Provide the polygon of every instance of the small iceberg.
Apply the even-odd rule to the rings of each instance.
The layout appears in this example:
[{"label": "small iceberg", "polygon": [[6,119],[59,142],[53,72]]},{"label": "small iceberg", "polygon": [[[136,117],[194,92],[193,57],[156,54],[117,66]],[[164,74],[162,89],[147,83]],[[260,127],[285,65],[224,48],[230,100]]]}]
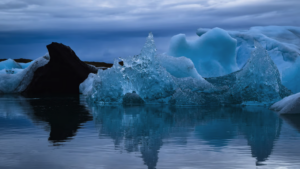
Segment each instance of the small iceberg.
[{"label": "small iceberg", "polygon": [[299,93],[286,97],[280,101],[277,102],[270,107],[270,109],[276,111],[280,114],[300,114],[300,93]]}]

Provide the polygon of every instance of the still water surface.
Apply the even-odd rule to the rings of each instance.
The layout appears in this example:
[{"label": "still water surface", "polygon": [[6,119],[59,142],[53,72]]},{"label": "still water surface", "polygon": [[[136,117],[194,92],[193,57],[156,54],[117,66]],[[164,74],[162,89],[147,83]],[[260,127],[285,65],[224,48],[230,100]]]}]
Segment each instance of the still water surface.
[{"label": "still water surface", "polygon": [[71,96],[28,98],[17,95],[1,95],[0,100],[0,169],[30,169],[39,168],[48,169],[52,168],[69,169],[113,169],[117,168],[140,169],[146,168],[171,169],[194,169],[203,168],[211,169],[226,168],[253,169],[260,168],[295,169],[300,168],[300,116],[280,116],[264,107],[183,107],[153,106],[133,107],[88,105],[83,97]]}]

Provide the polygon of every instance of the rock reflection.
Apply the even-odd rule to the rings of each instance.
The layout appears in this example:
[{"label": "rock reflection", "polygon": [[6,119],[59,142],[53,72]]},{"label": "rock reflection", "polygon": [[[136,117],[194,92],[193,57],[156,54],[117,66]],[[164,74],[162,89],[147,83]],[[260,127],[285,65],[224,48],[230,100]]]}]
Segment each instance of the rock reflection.
[{"label": "rock reflection", "polygon": [[217,148],[213,149],[217,151],[228,145],[229,141],[234,139],[238,135],[243,135],[246,139],[251,150],[252,156],[256,158],[258,166],[263,163],[271,154],[273,149],[274,143],[279,136],[282,124],[282,120],[274,113],[263,107],[249,108],[245,107],[215,108],[205,108],[201,107],[183,108],[153,107],[149,106],[141,107],[109,107],[93,106],[92,110],[95,122],[99,129],[100,135],[109,135],[114,141],[116,147],[123,147],[127,152],[140,151],[145,164],[150,168],[155,168],[158,161],[158,153],[163,143],[163,139],[176,136],[180,136],[181,141],[174,144],[186,144],[187,137],[193,131],[199,139],[205,141],[209,145]]},{"label": "rock reflection", "polygon": [[0,104],[2,111],[2,116],[8,116],[6,117],[15,116],[26,116],[30,119],[34,121],[34,123],[39,125],[43,123],[46,131],[50,130],[50,135],[48,139],[56,145],[60,145],[59,142],[63,142],[67,140],[72,138],[80,127],[82,123],[92,120],[92,115],[88,111],[85,106],[81,105],[79,96],[67,96],[45,97],[27,98],[20,95],[0,95]]},{"label": "rock reflection", "polygon": [[48,123],[50,127],[50,135],[48,139],[56,145],[60,145],[59,142],[63,142],[71,138],[76,135],[77,130],[82,126],[80,125],[88,121],[92,120],[92,116],[84,106],[80,104],[80,100],[79,96],[67,96],[59,97],[44,97],[37,99],[29,99],[29,103],[32,107],[33,112],[29,116],[33,119],[37,121],[43,121]]}]

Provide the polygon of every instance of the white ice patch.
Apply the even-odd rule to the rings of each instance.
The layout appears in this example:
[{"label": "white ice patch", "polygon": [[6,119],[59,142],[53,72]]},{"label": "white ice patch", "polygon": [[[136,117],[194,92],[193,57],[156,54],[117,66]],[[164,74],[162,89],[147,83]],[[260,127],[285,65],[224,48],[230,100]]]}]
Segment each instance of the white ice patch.
[{"label": "white ice patch", "polygon": [[300,93],[299,93],[286,97],[280,101],[272,105],[270,109],[271,109],[278,112],[280,114],[300,114]]},{"label": "white ice patch", "polygon": [[84,94],[82,95],[87,95],[92,91],[93,83],[97,75],[93,73],[90,73],[88,76],[88,77],[85,81],[80,84],[79,89],[80,93]]},{"label": "white ice patch", "polygon": [[7,60],[0,62],[0,70],[7,69],[11,69],[15,68],[22,69],[22,66],[18,63],[11,59],[7,59]]},{"label": "white ice patch", "polygon": [[169,56],[165,54],[161,54],[163,55],[158,55],[157,58],[159,61],[161,66],[162,66],[173,76],[177,78],[191,77],[194,78],[199,79],[203,79],[198,73],[195,67],[193,62],[188,58],[184,57],[175,57]]},{"label": "white ice patch", "polygon": [[[0,93],[19,93],[25,90],[26,88],[30,83],[33,77],[35,70],[40,67],[43,66],[48,63],[49,60],[45,57],[41,57],[37,59],[32,63],[32,64],[22,71],[23,70],[12,69],[12,71],[18,71],[20,72],[12,73],[8,73],[4,74],[4,73],[0,73]],[[2,72],[4,70],[0,71]]]}]

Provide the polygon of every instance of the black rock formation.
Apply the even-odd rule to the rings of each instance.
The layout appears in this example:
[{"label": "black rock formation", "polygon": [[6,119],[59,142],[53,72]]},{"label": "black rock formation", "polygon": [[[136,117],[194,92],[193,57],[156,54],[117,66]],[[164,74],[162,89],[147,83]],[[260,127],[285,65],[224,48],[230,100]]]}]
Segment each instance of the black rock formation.
[{"label": "black rock formation", "polygon": [[49,124],[50,134],[48,140],[53,143],[54,146],[60,145],[64,142],[72,139],[85,122],[93,120],[92,116],[83,104],[81,104],[81,98],[77,95],[69,95],[65,96],[52,96],[42,97],[38,99],[29,99],[27,100],[31,106],[30,105],[32,111],[27,115],[36,123],[45,122]]},{"label": "black rock formation", "polygon": [[89,73],[97,73],[97,69],[95,67],[88,65],[80,60],[75,53],[71,48],[60,43],[54,42],[47,46],[50,56],[50,60],[48,64],[39,68],[35,71],[34,76],[31,82],[22,94],[79,94],[79,85],[87,78]]}]

